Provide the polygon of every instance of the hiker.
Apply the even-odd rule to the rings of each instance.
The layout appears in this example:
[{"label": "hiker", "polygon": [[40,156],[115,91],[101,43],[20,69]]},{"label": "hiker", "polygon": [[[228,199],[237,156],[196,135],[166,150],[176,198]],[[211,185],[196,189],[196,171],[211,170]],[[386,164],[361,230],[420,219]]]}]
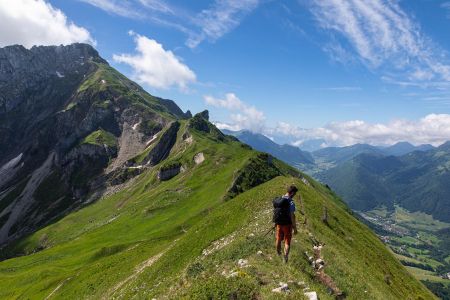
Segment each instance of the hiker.
[{"label": "hiker", "polygon": [[296,186],[292,185],[287,189],[287,192],[284,196],[276,198],[273,201],[274,210],[273,221],[275,223],[276,231],[276,250],[279,256],[281,253],[281,243],[284,239],[284,260],[287,264],[290,247],[290,244],[292,236],[292,232],[297,235],[297,230],[295,214],[296,207],[293,198],[296,194],[298,190]]}]

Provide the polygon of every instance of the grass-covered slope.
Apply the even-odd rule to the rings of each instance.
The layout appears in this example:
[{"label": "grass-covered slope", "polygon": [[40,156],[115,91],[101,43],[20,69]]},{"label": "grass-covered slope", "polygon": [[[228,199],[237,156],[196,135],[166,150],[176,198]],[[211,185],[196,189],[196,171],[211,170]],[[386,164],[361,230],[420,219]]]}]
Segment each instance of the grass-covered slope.
[{"label": "grass-covered slope", "polygon": [[[327,264],[326,271],[350,299],[433,299],[432,295],[419,282],[415,280],[373,234],[363,225],[350,215],[345,206],[328,190],[309,179],[310,185],[288,174],[296,172],[277,160],[267,160],[268,168],[273,176],[281,175],[253,188],[252,180],[241,173],[248,168],[256,176],[261,175],[252,168],[263,163],[264,156],[227,137],[201,131],[187,121],[180,121],[177,139],[168,158],[135,178],[126,189],[83,208],[44,228],[4,250],[4,255],[23,254],[0,262],[0,299],[97,299],[126,298],[149,299],[156,298],[227,299],[231,297],[261,299],[281,297],[271,291],[281,281],[303,281],[323,299],[331,298],[326,289],[313,276],[313,271],[302,252],[312,250],[309,233],[326,245],[322,253]],[[263,234],[271,227],[271,199],[283,193],[286,186],[293,183],[299,186],[304,199],[304,209],[308,220],[294,240],[290,263],[283,266],[274,253],[272,236]],[[182,172],[167,181],[159,181],[156,176],[159,170],[168,166],[171,162],[182,165]],[[237,269],[237,259],[248,259],[250,266],[240,270],[238,276],[227,278],[227,274]],[[287,297],[300,300],[304,290],[291,283],[291,292]],[[321,216],[324,204],[329,210],[329,225],[322,223]],[[241,189],[229,199],[230,193],[237,181]],[[200,162],[193,159],[198,153],[203,153],[204,161]]]}]

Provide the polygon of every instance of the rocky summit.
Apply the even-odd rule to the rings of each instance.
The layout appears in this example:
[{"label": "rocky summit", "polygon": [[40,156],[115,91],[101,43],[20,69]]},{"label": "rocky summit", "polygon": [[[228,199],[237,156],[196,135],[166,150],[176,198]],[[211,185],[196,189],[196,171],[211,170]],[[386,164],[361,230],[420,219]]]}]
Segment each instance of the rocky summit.
[{"label": "rocky summit", "polygon": [[[0,299],[280,299],[434,299],[433,294],[409,274],[396,258],[368,228],[354,217],[349,209],[331,190],[267,153],[259,152],[218,130],[209,120],[208,110],[195,114],[185,113],[172,101],[152,96],[114,69],[89,45],[74,44],[69,46],[24,48],[17,46],[0,48]],[[294,236],[289,260],[279,257],[274,248],[272,199],[286,193],[286,188],[293,184],[297,186],[303,200],[296,197],[299,233]]]}]

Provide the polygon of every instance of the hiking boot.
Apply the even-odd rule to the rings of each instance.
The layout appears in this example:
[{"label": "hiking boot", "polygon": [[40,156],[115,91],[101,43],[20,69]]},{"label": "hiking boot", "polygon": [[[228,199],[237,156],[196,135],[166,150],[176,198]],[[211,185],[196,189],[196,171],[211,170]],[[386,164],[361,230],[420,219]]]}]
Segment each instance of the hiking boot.
[{"label": "hiking boot", "polygon": [[283,258],[285,263],[287,264],[288,262],[288,255],[284,255]]}]

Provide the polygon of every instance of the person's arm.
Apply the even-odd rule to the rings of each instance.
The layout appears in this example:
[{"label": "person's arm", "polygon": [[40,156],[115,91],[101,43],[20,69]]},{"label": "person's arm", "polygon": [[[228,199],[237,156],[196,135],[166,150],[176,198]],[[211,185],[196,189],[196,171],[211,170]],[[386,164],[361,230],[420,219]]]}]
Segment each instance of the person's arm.
[{"label": "person's arm", "polygon": [[297,229],[296,220],[295,213],[293,212],[291,212],[291,220],[294,234],[297,234]]}]

